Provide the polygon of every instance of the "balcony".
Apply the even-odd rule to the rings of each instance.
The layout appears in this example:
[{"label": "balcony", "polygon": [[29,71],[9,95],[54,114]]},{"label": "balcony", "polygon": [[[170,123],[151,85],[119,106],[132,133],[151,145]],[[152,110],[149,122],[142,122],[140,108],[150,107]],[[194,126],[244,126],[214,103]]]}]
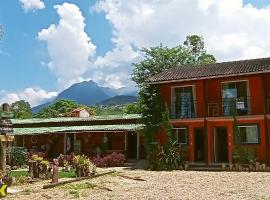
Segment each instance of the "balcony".
[{"label": "balcony", "polygon": [[186,99],[182,99],[182,100],[176,103],[175,101],[171,102],[171,110],[172,110],[171,114],[171,118],[174,119],[191,118],[195,118],[197,117],[196,112],[196,106],[197,104],[195,100]]},{"label": "balcony", "polygon": [[256,115],[268,113],[270,114],[270,99],[267,99],[265,103],[265,97],[238,97],[236,98],[225,98],[217,100],[212,100],[207,102],[187,99],[177,102],[171,102],[171,118],[174,119],[194,118],[199,117],[211,117],[234,116]]},{"label": "balcony", "polygon": [[244,115],[248,115],[252,114],[250,105],[251,99],[250,97],[238,97],[236,98],[223,98],[221,101],[217,102],[212,101],[208,103],[208,111],[207,115],[208,117],[225,116],[232,116],[234,115],[239,116]]}]

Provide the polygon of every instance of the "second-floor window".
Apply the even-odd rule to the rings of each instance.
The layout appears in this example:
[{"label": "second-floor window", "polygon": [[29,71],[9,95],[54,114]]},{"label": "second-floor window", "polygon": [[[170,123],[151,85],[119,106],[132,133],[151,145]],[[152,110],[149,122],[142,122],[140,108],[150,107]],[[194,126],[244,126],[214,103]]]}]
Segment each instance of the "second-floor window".
[{"label": "second-floor window", "polygon": [[192,86],[189,86],[185,87],[178,87],[173,89],[173,93],[172,112],[172,117],[175,118],[190,118],[195,117],[195,106],[194,87]]},{"label": "second-floor window", "polygon": [[240,82],[227,82],[222,84],[222,102],[223,112],[225,116],[238,115],[244,115],[248,114],[248,96],[247,81],[242,81]]}]

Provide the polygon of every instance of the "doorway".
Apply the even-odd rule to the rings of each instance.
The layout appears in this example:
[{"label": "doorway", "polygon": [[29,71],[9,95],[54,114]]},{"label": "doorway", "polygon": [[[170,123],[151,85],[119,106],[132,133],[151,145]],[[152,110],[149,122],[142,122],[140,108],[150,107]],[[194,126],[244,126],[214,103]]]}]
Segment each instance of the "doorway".
[{"label": "doorway", "polygon": [[128,132],[127,135],[127,158],[130,159],[136,159],[137,157],[137,133],[132,132]]},{"label": "doorway", "polygon": [[224,162],[228,162],[228,139],[227,128],[225,127],[216,127],[214,130],[214,154],[215,162],[218,163]]},{"label": "doorway", "polygon": [[205,132],[204,128],[195,128],[194,131],[194,152],[195,156],[194,158],[195,162],[205,162],[206,160],[206,143]]}]

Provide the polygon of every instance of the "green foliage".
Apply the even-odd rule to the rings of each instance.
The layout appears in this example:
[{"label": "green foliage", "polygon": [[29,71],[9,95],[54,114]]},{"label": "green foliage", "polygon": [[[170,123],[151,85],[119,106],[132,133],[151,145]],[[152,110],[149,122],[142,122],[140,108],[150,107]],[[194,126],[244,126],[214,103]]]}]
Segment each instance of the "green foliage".
[{"label": "green foliage", "polygon": [[125,105],[99,105],[94,107],[96,112],[96,115],[115,115],[124,114]]},{"label": "green foliage", "polygon": [[9,146],[8,151],[9,160],[8,158],[8,164],[12,166],[22,166],[26,164],[27,158],[27,152],[26,148],[22,147],[19,147]]},{"label": "green foliage", "polygon": [[255,160],[256,158],[256,150],[255,148],[239,146],[236,146],[233,151],[233,160],[235,163],[242,164],[247,164]]},{"label": "green foliage", "polygon": [[28,174],[28,172],[24,170],[25,171],[11,171],[11,176],[17,178],[17,179],[21,177],[26,177]]},{"label": "green foliage", "polygon": [[172,170],[179,169],[187,159],[187,151],[180,146],[182,145],[177,144],[176,141],[174,142],[168,142],[167,144],[163,145],[153,143],[149,146],[151,146],[151,151],[150,151],[148,156],[149,164],[149,168],[152,170]]},{"label": "green foliage", "polygon": [[24,119],[31,118],[32,118],[32,112],[31,107],[29,103],[30,102],[28,102],[24,100],[20,100],[18,101],[17,101],[11,104],[11,110],[14,114],[14,118]]},{"label": "green foliage", "polygon": [[160,148],[158,164],[160,170],[170,170],[179,169],[184,160],[183,159],[184,155],[181,155],[178,151],[178,146],[180,146],[175,143],[177,142],[170,142],[168,145],[160,146]]},{"label": "green foliage", "polygon": [[[143,131],[145,141],[145,145],[146,151],[149,157],[152,157],[151,151],[157,150],[150,144],[154,142],[155,138],[155,134],[158,128],[162,125],[162,121],[164,117],[161,113],[167,112],[165,104],[162,100],[159,88],[154,85],[149,84],[148,79],[153,76],[167,69],[184,65],[189,65],[202,64],[213,63],[216,61],[213,55],[207,53],[204,47],[204,42],[202,36],[192,35],[187,37],[183,45],[179,45],[175,47],[170,48],[162,45],[154,47],[146,48],[141,49],[141,53],[144,55],[144,59],[138,63],[133,64],[134,69],[133,71],[132,78],[137,84],[140,90],[138,100],[138,106],[140,109],[142,115],[142,119],[145,125],[145,129]],[[170,136],[173,135],[170,133],[166,133]],[[169,114],[167,113],[167,118],[169,118]]]},{"label": "green foliage", "polygon": [[124,109],[124,112],[127,114],[140,114],[141,112],[141,110],[138,103],[132,103],[127,105],[126,105]]},{"label": "green foliage", "polygon": [[85,108],[91,115],[95,115],[95,111],[93,108],[78,104],[75,101],[69,100],[62,99],[64,100],[59,100],[45,108],[36,114],[35,113],[34,117],[39,118],[47,118],[64,117],[68,117],[70,114],[70,112],[77,108]]},{"label": "green foliage", "polygon": [[90,160],[87,156],[83,155],[76,155],[73,160],[76,171],[76,175],[79,177],[81,177],[93,175],[96,173],[96,167]]}]

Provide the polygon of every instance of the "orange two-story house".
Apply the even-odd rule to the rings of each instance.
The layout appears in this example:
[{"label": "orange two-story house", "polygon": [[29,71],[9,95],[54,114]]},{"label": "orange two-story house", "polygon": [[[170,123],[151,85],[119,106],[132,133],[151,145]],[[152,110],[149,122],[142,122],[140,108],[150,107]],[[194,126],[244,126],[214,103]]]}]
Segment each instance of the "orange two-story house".
[{"label": "orange two-story house", "polygon": [[270,107],[270,58],[264,58],[260,59],[255,59],[194,66],[186,66],[176,67],[162,72],[150,78],[151,84],[157,85],[160,89],[163,99],[167,104],[170,110],[171,118],[171,122],[177,135],[178,142],[188,147],[189,151],[189,160],[195,162],[205,162],[209,164],[213,163],[232,162],[232,155],[236,140],[235,127],[235,117],[237,122],[240,135],[237,139],[242,145],[255,148],[257,157],[262,161],[269,161],[270,155]]}]

